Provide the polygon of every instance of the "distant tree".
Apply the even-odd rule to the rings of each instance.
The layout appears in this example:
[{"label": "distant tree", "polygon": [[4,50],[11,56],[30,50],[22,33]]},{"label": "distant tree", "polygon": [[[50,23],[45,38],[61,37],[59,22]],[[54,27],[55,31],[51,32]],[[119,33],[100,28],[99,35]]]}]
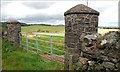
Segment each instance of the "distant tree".
[{"label": "distant tree", "polygon": [[38,29],[37,32],[40,32],[42,30]]},{"label": "distant tree", "polygon": [[40,32],[44,32],[46,31],[42,31]]},{"label": "distant tree", "polygon": [[49,33],[49,31],[45,31],[48,33]]}]

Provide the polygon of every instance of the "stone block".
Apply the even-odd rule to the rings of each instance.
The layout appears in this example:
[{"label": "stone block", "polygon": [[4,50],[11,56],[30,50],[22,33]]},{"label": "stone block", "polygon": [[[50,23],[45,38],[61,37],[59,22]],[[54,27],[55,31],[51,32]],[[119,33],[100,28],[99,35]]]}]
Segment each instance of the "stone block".
[{"label": "stone block", "polygon": [[109,62],[103,62],[103,65],[105,68],[114,69],[114,67],[115,67],[113,63]]},{"label": "stone block", "polygon": [[76,48],[76,44],[67,44],[67,47],[70,48]]}]

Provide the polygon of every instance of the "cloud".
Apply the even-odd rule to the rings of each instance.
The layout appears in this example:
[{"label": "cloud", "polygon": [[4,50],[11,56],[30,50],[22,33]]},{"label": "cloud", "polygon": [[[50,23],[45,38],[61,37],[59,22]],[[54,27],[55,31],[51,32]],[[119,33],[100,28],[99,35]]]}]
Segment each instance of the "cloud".
[{"label": "cloud", "polygon": [[[18,2],[14,1],[16,2],[11,2],[7,4],[8,5],[2,7],[2,19],[3,21],[7,21],[7,20],[12,18],[13,19],[19,20],[27,23],[31,23],[42,22],[52,22],[50,23],[54,22],[55,23],[59,21],[63,20],[63,14],[62,14],[55,12],[51,11],[52,8],[49,8],[50,6],[51,5],[55,3],[56,2],[28,2],[26,3],[30,5],[31,6],[26,5],[25,6],[26,2]],[[37,8],[33,8],[33,7],[37,7]],[[38,8],[39,6],[39,9],[36,9]]]},{"label": "cloud", "polygon": [[[15,18],[24,17],[29,14],[34,13],[34,10],[30,8],[25,6],[20,2],[11,2],[8,4],[3,6],[1,11],[3,15],[7,15],[6,16],[5,18],[10,17]],[[5,3],[6,3],[6,2],[5,1]]]},{"label": "cloud", "polygon": [[49,15],[42,14],[38,14],[34,15],[29,15],[21,19],[28,22],[46,22],[59,20],[63,20],[63,15],[59,14],[60,15],[56,14],[58,15]]},{"label": "cloud", "polygon": [[99,26],[118,26],[118,1],[90,1],[89,5],[90,5],[91,8],[95,9],[100,12],[99,19]]},{"label": "cloud", "polygon": [[2,2],[0,3],[1,7],[5,6],[11,2]]},{"label": "cloud", "polygon": [[118,1],[111,1],[113,0],[109,1],[101,1],[103,0],[99,1],[90,1],[88,0],[89,4],[87,5],[91,7],[94,9],[98,10],[99,12],[103,12],[104,11],[108,8],[113,7],[111,6],[117,5]]},{"label": "cloud", "polygon": [[119,27],[119,26],[118,22],[100,22],[102,23],[98,25],[98,26],[111,27]]},{"label": "cloud", "polygon": [[56,2],[23,2],[23,4],[29,7],[37,9],[43,9],[48,8]]}]

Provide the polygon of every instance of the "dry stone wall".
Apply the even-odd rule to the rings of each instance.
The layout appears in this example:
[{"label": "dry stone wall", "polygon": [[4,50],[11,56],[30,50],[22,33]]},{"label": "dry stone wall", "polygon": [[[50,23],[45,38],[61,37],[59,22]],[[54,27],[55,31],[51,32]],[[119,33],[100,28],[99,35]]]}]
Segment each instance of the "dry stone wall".
[{"label": "dry stone wall", "polygon": [[[120,32],[110,32],[108,33],[103,36],[100,36],[102,35],[95,33],[97,34],[87,35],[83,37],[83,42],[81,50],[81,53],[78,64],[85,62],[80,60],[83,59],[85,59],[86,63],[85,66],[87,67],[83,67],[83,69],[90,70],[92,69],[93,70],[107,71],[107,72],[111,71],[109,72],[114,71],[119,71],[120,67],[120,44],[119,46],[120,42]],[[83,66],[85,65],[80,65]],[[78,68],[80,68],[79,66]]]},{"label": "dry stone wall", "polygon": [[[107,43],[110,42],[105,39],[103,39],[104,37],[103,37],[99,34],[97,33],[98,25],[98,20],[99,12],[88,7],[82,4],[80,4],[73,7],[64,13],[65,19],[65,69],[68,70],[101,70],[107,71],[114,70],[118,70],[119,65],[119,56],[120,51],[118,50],[114,50],[114,47],[113,49],[109,49],[111,43]],[[118,34],[117,36],[119,37],[119,35],[118,33],[114,33],[114,34]],[[111,41],[115,41],[116,40],[111,40]],[[113,38],[115,39],[117,37]],[[116,53],[116,54],[113,53],[117,52]],[[108,35],[110,36],[109,33]],[[106,38],[107,38],[107,36],[105,37]],[[118,65],[118,66],[114,66],[117,65]],[[109,36],[108,38],[110,38]],[[119,45],[118,48],[119,49]],[[110,50],[107,50],[108,49]],[[111,56],[113,57],[110,57]],[[114,57],[116,58],[113,58]],[[115,62],[117,63],[114,63]]]}]

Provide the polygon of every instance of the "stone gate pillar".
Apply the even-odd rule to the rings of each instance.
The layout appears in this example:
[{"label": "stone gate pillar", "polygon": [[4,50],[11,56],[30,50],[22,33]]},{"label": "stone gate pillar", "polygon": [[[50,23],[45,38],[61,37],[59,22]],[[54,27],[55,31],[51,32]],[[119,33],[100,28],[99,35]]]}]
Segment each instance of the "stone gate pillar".
[{"label": "stone gate pillar", "polygon": [[83,54],[81,52],[82,44],[82,39],[85,35],[90,34],[98,33],[97,32],[98,24],[98,20],[99,12],[97,12],[97,11],[90,8],[82,4],[78,4],[80,5],[75,5],[77,6],[73,7],[64,13],[65,19],[65,70],[71,70],[75,69],[74,63],[76,63],[77,62],[79,57],[81,57],[79,56]]},{"label": "stone gate pillar", "polygon": [[15,44],[19,46],[20,44],[20,40],[19,36],[21,31],[21,26],[20,22],[16,21],[9,21],[11,22],[7,22],[7,37],[8,41],[13,42],[11,43]]}]

